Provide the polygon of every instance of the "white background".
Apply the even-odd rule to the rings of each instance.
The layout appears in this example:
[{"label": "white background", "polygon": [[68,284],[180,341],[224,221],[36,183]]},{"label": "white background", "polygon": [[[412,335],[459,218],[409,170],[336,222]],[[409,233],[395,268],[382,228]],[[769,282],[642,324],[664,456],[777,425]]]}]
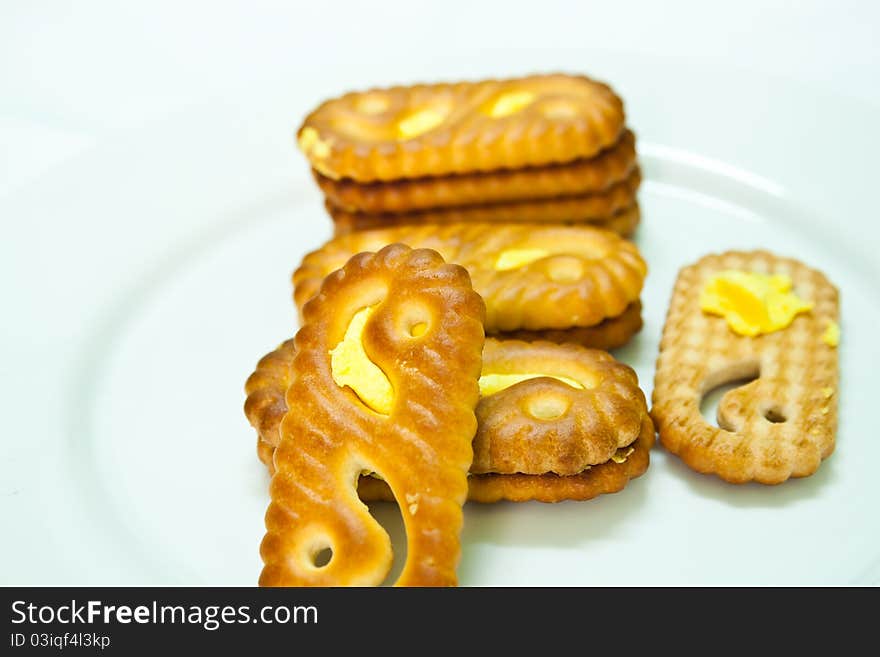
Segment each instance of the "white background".
[{"label": "white background", "polygon": [[880,4],[869,0],[787,2],[754,0],[731,2],[681,1],[516,1],[348,2],[183,2],[156,0],[149,2],[4,2],[0,3],[0,193],[33,178],[51,166],[122,132],[229,89],[244,89],[273,75],[278,86],[300,86],[304,98],[314,99],[317,89],[330,91],[353,81],[345,72],[348,64],[373,73],[362,85],[392,82],[383,71],[396,69],[388,61],[441,58],[458,49],[496,51],[565,48],[692,58],[701,62],[796,79],[844,95],[880,103],[880,41],[875,37],[880,23]]},{"label": "white background", "polygon": [[[428,68],[458,79],[472,73],[454,54],[480,51],[495,62],[509,54],[518,61],[548,62],[551,50],[580,53],[574,66],[591,74],[589,63],[638,56],[680,67],[688,63],[703,72],[715,69],[797,84],[826,98],[853,98],[861,109],[860,122],[880,108],[879,2],[541,2],[305,2],[146,2],[0,2],[0,290],[4,304],[0,316],[0,408],[3,412],[0,495],[4,537],[0,583],[89,583],[92,571],[104,582],[133,581],[110,540],[101,551],[101,527],[81,526],[91,517],[71,518],[71,531],[91,536],[95,564],[87,571],[88,554],[63,551],[55,516],[66,495],[48,465],[63,458],[52,439],[77,418],[77,407],[70,408],[70,371],[92,355],[80,352],[115,293],[106,282],[117,279],[123,289],[139,283],[139,275],[181,252],[179,241],[220,234],[230,219],[219,210],[260,196],[261,180],[247,180],[248,162],[211,162],[225,156],[223,145],[236,130],[253,130],[265,189],[308,185],[307,168],[291,137],[304,112],[320,99],[351,88],[414,81]],[[822,196],[822,171],[845,168],[848,162],[811,162],[812,142],[789,143],[781,134],[779,142],[799,151],[778,154],[778,148],[747,143],[740,152],[705,151],[784,182],[786,165],[802,166]],[[145,163],[128,156],[144,152],[138,140],[185,116],[191,122],[194,109],[203,120],[183,149],[151,154]],[[874,174],[864,163],[850,174],[854,194],[825,198],[823,208],[864,209]],[[702,86],[692,88],[623,90],[624,98],[662,98],[667,108],[700,101]],[[253,108],[250,91],[260,98],[276,95],[289,104],[265,109],[272,130],[253,129],[262,118],[252,116],[238,124],[227,120],[237,107]],[[94,176],[109,159],[132,171],[103,189]],[[701,153],[707,132],[726,129],[708,117],[685,146]],[[834,154],[833,131],[846,126],[846,115],[839,126],[824,125],[822,159]],[[256,357],[251,346],[284,337],[271,327],[247,346],[247,363]],[[288,261],[274,279],[273,300],[286,294]],[[163,166],[165,156],[173,174],[156,187],[146,175]],[[218,190],[212,180],[236,180],[220,171],[240,171],[241,183]],[[78,248],[84,253],[81,265],[56,270]],[[866,148],[879,140],[876,128],[865,136]],[[646,126],[650,104],[636,108]],[[243,468],[254,469],[250,444]],[[58,194],[57,203],[39,198],[46,193]],[[184,204],[168,211],[170,197]],[[772,136],[762,132],[754,138],[764,143]],[[157,412],[142,398],[144,413]],[[482,69],[475,54],[472,71]],[[20,215],[3,208],[25,208]],[[787,119],[773,116],[777,127]]]}]

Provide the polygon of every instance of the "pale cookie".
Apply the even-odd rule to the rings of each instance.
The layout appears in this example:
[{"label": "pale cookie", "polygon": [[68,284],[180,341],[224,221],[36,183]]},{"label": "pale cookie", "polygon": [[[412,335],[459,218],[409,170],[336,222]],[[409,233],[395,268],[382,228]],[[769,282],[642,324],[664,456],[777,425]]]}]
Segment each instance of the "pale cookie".
[{"label": "pale cookie", "polygon": [[377,214],[390,213],[410,213],[421,210],[585,195],[603,192],[632,175],[636,167],[635,135],[627,129],[619,141],[593,158],[576,160],[568,163],[509,170],[505,169],[490,172],[363,183],[349,179],[333,180],[313,170],[315,180],[331,205],[351,213]]},{"label": "pale cookie", "polygon": [[605,190],[585,195],[556,197],[545,199],[528,199],[497,203],[487,203],[450,207],[431,208],[410,212],[373,214],[348,210],[335,205],[328,199],[324,204],[335,223],[338,231],[346,225],[357,231],[366,228],[405,224],[439,224],[463,222],[489,222],[512,223],[522,222],[547,223],[605,223],[613,216],[636,205],[636,194],[641,181],[640,169],[636,168],[627,178],[614,184]]},{"label": "pale cookie", "polygon": [[551,74],[503,80],[404,86],[350,93],[327,101],[306,117],[297,134],[298,144],[315,170],[332,179],[349,178],[362,182],[454,174],[545,165],[593,157],[619,140],[625,119],[622,100],[606,85],[582,76]]},{"label": "pale cookie", "polygon": [[[762,251],[727,253],[707,256],[678,273],[662,338],[654,385],[652,414],[663,445],[696,471],[715,474],[732,483],[755,481],[769,485],[812,474],[834,449],[837,418],[838,360],[835,332],[838,320],[838,292],[823,274],[797,261]],[[758,379],[726,393],[718,406],[718,428],[706,422],[699,411],[702,397],[720,384],[754,377]],[[719,304],[729,310],[729,317],[702,310]],[[740,286],[743,281],[756,287],[754,293]],[[760,330],[765,332],[750,336],[740,333]],[[793,284],[793,295],[786,292],[787,282]]]},{"label": "pale cookie", "polygon": [[[603,353],[576,345],[486,340],[480,386],[483,393],[477,408],[478,429],[473,442],[475,458],[470,470],[468,499],[485,502],[506,499],[517,501],[529,499],[551,502],[566,499],[585,499],[622,489],[628,480],[643,473],[648,465],[648,452],[655,436],[634,370]],[[290,340],[259,362],[257,369],[248,382],[249,395],[245,407],[248,418],[259,434],[259,457],[273,471],[271,454],[279,438],[277,407],[286,408],[285,377],[272,374],[284,370],[283,361],[291,362],[295,353]],[[358,490],[363,500],[394,499],[385,483],[373,477],[362,477]]]},{"label": "pale cookie", "polygon": [[580,326],[595,326],[606,319],[619,316],[639,298],[648,268],[635,245],[608,231],[584,226],[551,226],[536,224],[509,224],[473,223],[436,226],[403,226],[352,233],[332,239],[320,249],[307,255],[293,276],[295,302],[299,307],[315,294],[325,276],[336,269],[355,253],[376,250],[386,244],[395,242],[437,250],[447,261],[460,264],[469,271],[474,287],[486,303],[486,333],[518,330],[567,329]]},{"label": "pale cookie", "polygon": [[[271,504],[266,514],[267,533],[260,548],[264,564],[260,585],[375,585],[381,583],[392,565],[391,540],[355,493],[360,474],[377,473],[389,484],[400,506],[407,535],[407,559],[396,585],[454,585],[460,552],[461,508],[467,493],[467,473],[471,462],[483,338],[483,304],[462,267],[444,262],[437,253],[396,244],[374,253],[360,253],[325,279],[317,296],[303,308],[303,324],[295,338],[295,350],[286,397],[288,411],[280,426],[280,443],[274,455],[275,474],[270,485]],[[332,553],[327,564],[318,564],[318,556],[328,548]]]},{"label": "pale cookie", "polygon": [[552,329],[531,331],[527,330],[518,330],[491,334],[498,339],[513,339],[529,341],[543,340],[558,343],[574,343],[585,347],[604,350],[612,350],[623,346],[629,342],[635,334],[639,332],[643,326],[641,301],[636,301],[628,306],[624,312],[619,316],[607,319],[593,326],[564,329]]}]

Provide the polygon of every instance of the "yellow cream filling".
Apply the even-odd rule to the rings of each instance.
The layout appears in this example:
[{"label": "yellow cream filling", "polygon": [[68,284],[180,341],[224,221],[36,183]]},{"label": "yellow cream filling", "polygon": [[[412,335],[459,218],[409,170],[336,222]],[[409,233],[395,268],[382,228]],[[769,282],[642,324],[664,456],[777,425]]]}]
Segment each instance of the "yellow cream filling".
[{"label": "yellow cream filling", "polygon": [[627,459],[635,450],[635,448],[631,446],[627,446],[629,447],[620,448],[611,456],[611,460],[618,464],[624,463]]},{"label": "yellow cream filling", "polygon": [[700,306],[704,312],[723,316],[732,330],[739,335],[752,336],[769,333],[787,327],[797,314],[810,311],[813,307],[812,303],[799,298],[792,291],[792,281],[787,275],[768,275],[735,270],[726,270],[712,276],[701,291]]},{"label": "yellow cream filling", "polygon": [[433,129],[443,122],[448,112],[441,111],[433,107],[427,107],[410,114],[398,122],[397,129],[399,139],[410,139],[425,133]]},{"label": "yellow cream filling", "polygon": [[518,112],[533,102],[535,94],[527,91],[514,91],[503,94],[499,97],[487,108],[486,113],[492,118],[502,118]]},{"label": "yellow cream filling", "polygon": [[332,376],[336,384],[342,387],[349,386],[367,406],[378,413],[387,415],[391,412],[394,400],[394,390],[385,373],[374,363],[370,360],[364,349],[363,342],[363,332],[367,321],[373,311],[373,307],[365,307],[357,312],[350,321],[343,338],[334,349],[330,350]]},{"label": "yellow cream filling", "polygon": [[584,389],[584,386],[579,382],[573,379],[567,377],[538,373],[510,373],[508,374],[484,374],[479,379],[479,387],[481,396],[486,397],[495,394],[500,391],[523,381],[540,377],[549,377],[560,381],[576,389]]},{"label": "yellow cream filling", "polygon": [[836,347],[839,345],[840,337],[840,329],[838,324],[832,320],[828,320],[828,324],[821,338],[824,343],[831,347]]},{"label": "yellow cream filling", "polygon": [[303,129],[298,140],[298,144],[303,152],[311,155],[316,158],[322,159],[327,157],[330,153],[330,143],[321,139],[317,130],[310,126]]},{"label": "yellow cream filling", "polygon": [[518,268],[545,257],[549,255],[549,252],[543,249],[529,248],[523,249],[512,249],[506,250],[500,253],[495,263],[494,268],[499,271],[509,270]]}]

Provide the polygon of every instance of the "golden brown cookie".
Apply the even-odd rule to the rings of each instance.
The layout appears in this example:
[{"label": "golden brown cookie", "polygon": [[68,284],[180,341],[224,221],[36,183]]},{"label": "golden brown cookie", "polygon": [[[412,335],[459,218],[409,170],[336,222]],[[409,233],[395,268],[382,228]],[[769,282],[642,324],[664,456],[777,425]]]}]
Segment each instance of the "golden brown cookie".
[{"label": "golden brown cookie", "polygon": [[474,287],[486,301],[486,333],[519,330],[566,329],[578,326],[594,326],[608,318],[620,316],[639,297],[648,268],[635,245],[608,231],[584,226],[473,223],[436,226],[403,226],[359,232],[334,238],[318,250],[307,255],[293,276],[295,302],[299,307],[315,294],[325,276],[358,252],[375,250],[386,244],[396,242],[437,250],[447,261],[460,264],[469,271]]},{"label": "golden brown cookie", "polygon": [[546,199],[528,199],[497,203],[487,203],[450,207],[430,208],[412,212],[372,214],[349,210],[336,206],[328,199],[324,205],[338,227],[349,226],[357,230],[373,227],[407,224],[439,224],[463,222],[491,222],[514,223],[518,222],[581,223],[603,223],[614,215],[632,207],[636,202],[636,193],[641,181],[641,171],[636,167],[628,177],[601,191],[584,195],[555,197]]},{"label": "golden brown cookie", "polygon": [[510,170],[506,169],[479,173],[362,183],[349,179],[333,180],[313,170],[315,179],[331,206],[353,214],[411,213],[424,210],[573,196],[577,197],[603,192],[631,176],[636,168],[635,135],[627,129],[619,141],[593,158],[577,160],[567,163]]},{"label": "golden brown cookie", "polygon": [[635,203],[609,216],[596,218],[582,217],[571,214],[572,208],[577,209],[579,199],[572,199],[571,202],[544,201],[451,209],[444,211],[390,215],[372,215],[344,212],[324,204],[334,221],[334,237],[359,231],[398,226],[413,225],[420,226],[441,225],[454,222],[531,223],[569,225],[583,225],[608,230],[626,238],[631,237],[640,223],[641,215],[639,204]]},{"label": "golden brown cookie", "polygon": [[[654,385],[652,414],[663,444],[697,472],[714,474],[732,483],[754,481],[770,485],[812,474],[834,449],[837,416],[838,358],[833,334],[838,324],[838,292],[825,276],[799,262],[763,251],[712,254],[681,270],[676,281],[661,342]],[[729,322],[736,316],[747,324],[783,323],[778,316],[782,310],[795,308],[792,300],[780,297],[785,278],[790,279],[795,296],[804,302],[788,326],[751,336],[736,333]],[[701,415],[699,402],[706,393],[721,384],[758,376],[756,380],[726,393],[718,406],[718,428],[707,423]],[[707,290],[726,295],[721,301],[732,312],[731,318],[702,311],[701,297],[708,304]],[[766,294],[757,296],[738,287],[734,278],[746,276],[769,288]]]},{"label": "golden brown cookie", "polygon": [[545,474],[574,475],[591,466],[608,461],[617,450],[633,443],[639,435],[647,407],[635,373],[630,367],[618,362],[607,352],[589,349],[573,344],[559,344],[547,342],[501,341],[489,338],[485,343],[480,381],[481,398],[476,411],[478,427],[473,443],[474,455],[470,470],[471,474]]},{"label": "golden brown cookie", "polygon": [[[568,500],[585,501],[604,494],[611,494],[623,490],[631,479],[637,478],[645,473],[649,465],[650,451],[655,439],[655,432],[650,417],[645,416],[638,440],[631,445],[632,451],[622,449],[617,461],[613,460],[594,466],[576,475],[560,476],[552,473],[540,475],[514,474],[491,474],[472,475],[468,477],[468,502],[493,503],[504,500],[514,502],[537,501],[547,503],[554,503]],[[363,502],[393,501],[393,496],[386,483],[373,477],[366,476],[359,478],[358,493]]]},{"label": "golden brown cookie", "polygon": [[530,341],[542,340],[558,343],[574,343],[585,347],[604,350],[612,350],[623,346],[629,342],[635,334],[641,330],[643,323],[641,312],[642,306],[640,301],[636,301],[628,306],[624,312],[619,316],[607,319],[593,326],[564,329],[530,331],[526,330],[518,330],[493,334],[492,337],[504,340],[512,339]]},{"label": "golden brown cookie", "polygon": [[583,76],[552,74],[501,80],[404,86],[350,93],[327,101],[307,116],[297,134],[298,144],[315,170],[332,179],[348,178],[363,182],[455,174],[546,165],[593,157],[619,140],[625,120],[622,100],[606,85]]},{"label": "golden brown cookie", "polygon": [[[466,269],[444,262],[436,252],[393,244],[375,253],[360,253],[325,279],[317,296],[303,308],[303,324],[297,335],[286,400],[289,411],[281,422],[266,520],[267,533],[260,548],[264,564],[260,585],[373,585],[381,583],[393,563],[389,537],[356,495],[357,479],[363,473],[377,473],[388,483],[401,507],[407,536],[407,558],[397,585],[453,585],[460,552],[461,508],[467,493],[467,473],[471,461],[483,337],[483,302],[472,288]],[[332,553],[328,563],[319,566],[316,558],[328,548]]]},{"label": "golden brown cookie", "polygon": [[[483,369],[480,381],[484,393],[477,407],[478,428],[473,443],[475,456],[469,479],[469,499],[484,502],[506,499],[517,501],[532,499],[553,503],[564,499],[585,499],[622,489],[628,480],[642,474],[648,466],[648,453],[655,435],[635,373],[604,352],[577,346],[488,339],[484,348]],[[288,341],[262,360],[248,382],[262,382],[249,386],[249,396],[245,406],[249,421],[258,430],[261,460],[273,470],[271,454],[279,436],[277,407],[286,408],[284,377],[271,375],[293,359],[292,341]],[[361,478],[358,489],[363,500],[394,500],[386,482],[369,476]],[[574,388],[585,383],[593,387]]]},{"label": "golden brown cookie", "polygon": [[244,407],[245,414],[251,424],[258,432],[257,453],[260,460],[270,467],[270,474],[274,474],[274,466],[272,462],[273,453],[280,439],[279,430],[281,422],[288,409],[285,394],[290,384],[291,366],[295,353],[294,339],[288,339],[275,350],[260,359],[254,372],[250,375],[245,384],[246,399]]}]

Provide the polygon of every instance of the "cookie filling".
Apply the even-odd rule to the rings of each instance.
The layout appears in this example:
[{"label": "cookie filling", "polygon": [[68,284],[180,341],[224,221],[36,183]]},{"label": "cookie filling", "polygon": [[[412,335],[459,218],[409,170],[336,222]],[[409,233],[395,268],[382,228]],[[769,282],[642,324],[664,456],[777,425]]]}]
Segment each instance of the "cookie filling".
[{"label": "cookie filling", "polygon": [[393,388],[387,376],[366,354],[363,344],[363,332],[367,321],[375,308],[371,306],[359,310],[352,318],[341,341],[330,351],[332,376],[337,385],[350,387],[360,399],[365,404],[375,412],[386,415],[390,413],[394,402],[394,393]]},{"label": "cookie filling", "polygon": [[786,275],[771,275],[735,270],[726,270],[713,275],[707,282],[700,294],[700,307],[704,312],[724,317],[732,330],[739,335],[751,337],[783,329],[790,325],[797,314],[808,312],[813,308],[813,303],[803,300],[792,292],[792,279]]},{"label": "cookie filling", "polygon": [[397,137],[401,140],[411,139],[430,131],[440,125],[445,119],[449,112],[449,108],[440,106],[430,106],[415,111],[409,114],[397,123]]},{"label": "cookie filling", "polygon": [[519,268],[549,255],[549,252],[543,249],[529,248],[521,249],[508,249],[499,254],[494,267],[498,271],[505,271]]},{"label": "cookie filling", "polygon": [[298,140],[300,148],[306,153],[318,159],[325,159],[330,153],[330,143],[321,139],[317,130],[311,127],[305,127],[302,131]]},{"label": "cookie filling", "polygon": [[569,377],[540,373],[492,373],[482,375],[479,380],[479,385],[481,397],[487,397],[523,381],[540,377],[546,377],[555,379],[575,389],[584,389],[585,386],[579,382]]},{"label": "cookie filling", "polygon": [[837,347],[840,339],[840,329],[838,324],[832,320],[828,320],[827,326],[821,338],[824,343],[831,347]]},{"label": "cookie filling", "polygon": [[526,91],[512,91],[503,94],[497,98],[485,110],[486,114],[492,118],[502,118],[517,113],[532,103],[535,97],[534,93]]}]

